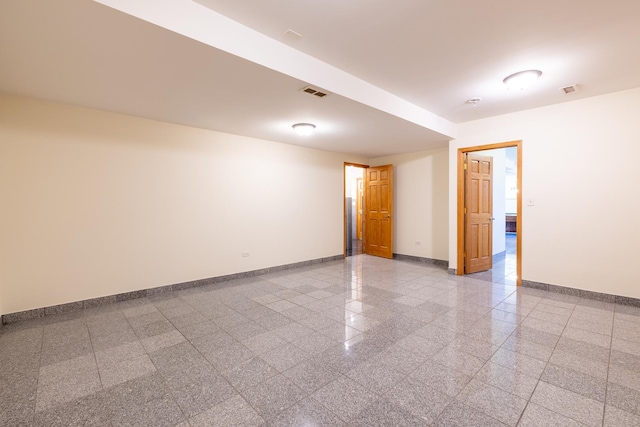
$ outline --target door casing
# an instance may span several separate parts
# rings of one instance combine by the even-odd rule
[[[523,234],[522,222],[522,140],[513,141],[476,146],[459,148],[457,154],[457,252],[456,275],[464,275],[465,222],[464,212],[465,206],[465,194],[464,157],[465,153],[504,148],[517,147],[517,197],[516,201],[517,209],[516,230],[517,228],[516,241],[516,264],[517,286],[521,285],[522,277],[522,232]]]

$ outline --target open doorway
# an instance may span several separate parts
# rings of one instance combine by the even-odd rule
[[[344,176],[345,178],[344,197],[345,243],[345,257],[364,254],[363,242],[364,236],[364,181],[365,177],[364,173],[366,166],[353,164],[345,164]]]
[[[472,274],[479,278],[507,284],[521,284],[521,232],[522,228],[521,201],[522,154],[521,149],[521,141],[510,142],[458,149],[458,247],[457,274]]]

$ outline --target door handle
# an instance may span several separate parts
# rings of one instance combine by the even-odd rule
[[[493,221],[496,219],[493,217],[491,217],[490,220]]]

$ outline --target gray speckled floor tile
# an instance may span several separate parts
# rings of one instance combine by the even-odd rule
[[[220,375],[211,373],[210,375],[200,377],[195,379],[184,381],[180,385],[178,381],[168,385],[175,400],[184,414],[188,417],[192,417],[234,396],[236,392],[232,386]]]
[[[173,330],[168,332],[156,335],[141,339],[141,343],[145,349],[149,353],[154,352],[163,348],[172,346],[186,341],[185,337],[177,330]]]
[[[583,319],[571,318],[567,324],[568,327],[571,327],[581,329],[585,331],[606,335],[611,335],[612,333],[613,321],[604,321],[604,322],[600,319],[589,320]]]
[[[252,321],[248,321],[240,324],[225,328],[226,332],[233,336],[236,339],[241,341],[260,334],[267,332],[265,328]]]
[[[93,349],[91,341],[88,336],[85,338],[65,345],[54,347],[50,347],[43,349],[41,356],[40,363],[41,366],[46,366],[78,357],[88,355],[92,353]]]
[[[399,371],[407,374],[411,372],[428,360],[428,356],[406,351],[398,346],[394,346],[374,356],[376,362],[378,361]]]
[[[561,336],[567,338],[605,348],[611,347],[611,336],[596,333],[587,331],[581,329],[570,327],[566,327]]]
[[[413,415],[406,410],[392,403],[385,399],[379,399],[367,407],[353,418],[355,419],[349,425],[355,427],[367,427],[371,426],[388,427],[394,427],[398,426],[407,427],[412,427],[427,426],[426,421]]]
[[[110,407],[112,426],[137,426],[172,427],[182,422],[185,418],[181,410],[164,387],[162,382],[156,374],[152,374],[117,385],[107,390],[106,399]]]
[[[242,341],[243,344],[252,351],[257,354],[263,354],[270,351],[287,344],[287,341],[270,331],[252,337]]]
[[[301,338],[292,342],[292,344],[302,350],[311,355],[317,354],[322,352],[336,345],[335,341],[322,334],[316,332]]]
[[[290,343],[289,343],[262,354],[261,357],[270,365],[280,372],[284,371],[310,358],[310,354]]]
[[[351,419],[371,403],[377,399],[376,395],[368,391],[363,387],[354,381],[344,377],[339,377],[314,393],[312,397],[344,420]]]
[[[159,311],[149,313],[134,317],[130,317],[127,319],[131,327],[135,329],[140,328],[153,323],[160,322],[167,320],[165,316]]]
[[[540,381],[531,399],[532,402],[567,417],[578,421],[584,424],[594,426],[602,425],[603,418],[604,404],[580,395],[571,391]]]
[[[542,345],[548,347],[555,347],[557,343],[560,338],[560,335],[546,332],[524,326],[521,324],[514,332],[512,335],[513,336]]]
[[[258,357],[255,357],[242,363],[231,369],[223,373],[226,379],[238,390],[242,390],[256,385],[261,382],[278,374],[278,371],[262,359]]]
[[[176,326],[177,330],[188,340],[192,340],[196,338],[224,331],[218,326],[209,320],[205,320],[201,322],[184,325],[180,325]]]
[[[465,427],[469,426],[496,427],[505,427],[506,425],[495,419],[485,414],[458,401],[454,401],[443,411],[433,425],[435,427]]]
[[[544,361],[548,361],[554,349],[554,348],[539,344],[525,339],[515,335],[512,335],[503,343],[502,348],[518,353],[520,353],[530,357]]]
[[[597,401],[605,402],[606,380],[597,378],[581,373],[551,364],[548,364],[540,379],[545,382],[571,391]]]
[[[456,348],[455,344],[451,343],[433,357],[433,361],[452,368],[461,373],[468,375],[475,375],[485,363],[476,357]]]
[[[291,318],[279,313],[274,313],[261,317],[254,321],[264,328],[270,331],[277,328],[287,325],[294,322]]]
[[[281,375],[277,375],[255,386],[241,392],[243,396],[258,413],[265,419],[271,419],[303,399],[307,394],[287,378]]]
[[[264,420],[241,396],[237,395],[211,408],[204,412],[188,420],[191,427],[219,427],[242,426],[249,427],[262,425]]]
[[[549,363],[558,366],[595,377],[601,379],[606,379],[607,376],[608,364],[600,362],[584,357],[556,349],[550,358]]]
[[[527,401],[490,385],[485,384],[476,380],[472,380],[466,388],[458,395],[457,399],[463,403],[487,414],[491,414],[491,416],[510,426],[515,426],[525,408]]]
[[[38,386],[36,405],[36,412],[40,412],[54,407],[100,391],[102,388],[98,374],[94,373],[76,376],[47,386]]]
[[[399,340],[397,344],[404,349],[420,354],[430,357],[433,356],[442,350],[446,346],[437,342],[436,342],[415,334],[412,334],[403,339]]]
[[[155,322],[135,328],[134,327],[134,331],[140,340],[169,332],[177,330],[174,327],[167,319]]]
[[[458,334],[454,331],[447,329],[437,327],[430,324],[418,329],[415,333],[416,335],[421,336],[439,344],[445,346],[449,344],[456,338]]]
[[[640,426],[640,416],[636,415],[630,413],[609,405],[606,405],[605,409],[604,424],[602,424],[606,427],[635,427]]]
[[[298,323],[292,323],[272,330],[272,332],[289,342],[297,340],[313,333],[314,333],[314,330],[303,325]]]
[[[489,362],[481,369],[475,377],[475,379],[527,400],[530,398],[537,384],[538,379],[527,375],[521,372],[517,371]]]
[[[608,383],[607,389],[606,404],[636,415],[640,416],[640,392],[614,383]]]
[[[307,427],[320,426],[343,426],[344,422],[327,408],[312,398],[308,397],[299,402],[270,420],[268,424],[271,427],[309,426]]]
[[[236,343],[228,345],[217,351],[209,352],[205,354],[206,359],[217,369],[222,372],[230,369],[254,357],[256,355],[242,344],[236,341]]]
[[[472,378],[472,376],[455,370],[455,369],[436,363],[427,362],[420,366],[416,370],[409,374],[409,378],[415,379],[417,381],[427,384],[433,388],[450,396],[454,397],[467,385]]]
[[[98,392],[79,399],[36,414],[34,422],[34,426],[41,427],[61,427],[86,426],[91,427],[110,426],[111,412],[104,392]]]
[[[380,362],[363,362],[354,369],[346,373],[346,376],[357,382],[368,390],[378,394],[383,394],[406,376],[406,374],[392,368]]]
[[[562,351],[603,363],[609,363],[610,353],[611,353],[610,348],[606,348],[598,346],[582,341],[575,340],[564,336],[561,337],[556,346],[556,350]]]
[[[126,381],[146,375],[151,374],[157,370],[151,361],[148,355],[144,354],[144,355],[129,359],[103,365],[99,365],[100,379],[104,388],[108,388]]]
[[[491,362],[513,370],[521,372],[535,378],[539,378],[543,371],[546,365],[545,361],[538,360],[523,354],[513,352],[504,348],[500,348],[491,358]]]
[[[126,360],[141,356],[146,354],[144,347],[137,340],[122,344],[122,345],[111,347],[104,350],[98,351],[95,354],[96,361],[99,367],[117,363]]]
[[[307,393],[313,393],[327,384],[342,376],[340,373],[321,363],[309,361],[305,361],[283,372],[282,374]]]
[[[629,370],[617,365],[612,364],[609,368],[608,381],[640,392],[640,372]]]
[[[320,333],[339,343],[342,343],[352,339],[357,336],[362,334],[362,332],[354,328],[338,323],[336,323],[319,331]]]
[[[386,393],[384,397],[393,403],[401,407],[427,423],[432,423],[452,400],[452,398],[417,380],[409,378],[402,381],[397,384]]]
[[[541,426],[550,427],[579,427],[583,425],[576,421],[540,406],[530,402],[524,412],[518,425],[520,427],[537,427]]]
[[[191,342],[195,348],[196,348],[205,355],[213,353],[221,350],[228,346],[236,344],[238,341],[234,339],[231,335],[223,331],[219,331],[192,339]]]

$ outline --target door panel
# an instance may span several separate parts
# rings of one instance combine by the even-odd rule
[[[467,167],[465,180],[466,184],[465,199],[466,212],[465,217],[465,273],[471,273],[492,269],[492,174],[493,170],[492,157],[473,154],[467,154]]]
[[[367,254],[389,258],[393,258],[393,249],[392,245],[393,237],[393,165],[385,165],[387,166],[373,167],[365,170],[365,188],[364,193],[365,201],[364,205],[365,215],[364,246],[364,252]]]

